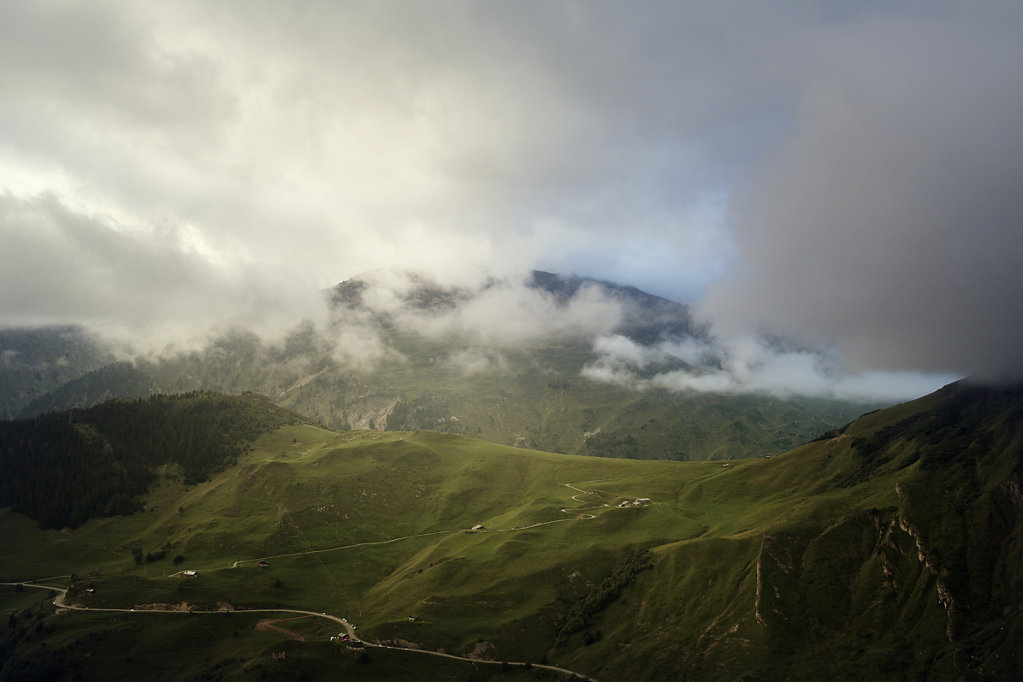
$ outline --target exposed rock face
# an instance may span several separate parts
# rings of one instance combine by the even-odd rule
[[[942,608],[946,639],[953,643],[963,608],[953,582],[942,576],[942,569],[929,549],[919,528],[904,517],[883,510],[871,510],[824,529],[817,533],[782,533],[765,535],[756,561],[754,619],[766,629],[769,641],[808,642],[838,629],[891,626],[896,620],[920,609]],[[934,595],[929,602],[919,596]]]
[[[898,527],[912,538],[916,545],[918,561],[926,566],[931,573],[937,575],[937,570],[932,564],[928,562],[928,554],[923,542],[919,529],[913,524],[903,517],[899,517],[897,520]]]
[[[789,619],[786,609],[801,601],[801,591],[798,580],[801,570],[798,539],[791,535],[764,535],[756,566],[756,582],[755,615],[757,622],[769,627],[784,626]]]
[[[398,402],[396,398],[389,399],[378,398],[374,400],[369,400],[352,406],[346,414],[350,429],[358,430],[384,430],[388,419]]]

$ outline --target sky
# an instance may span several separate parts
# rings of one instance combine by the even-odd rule
[[[271,328],[314,314],[319,290],[363,272],[394,267],[428,272],[443,283],[462,284],[538,269],[620,282],[687,304],[739,349],[752,332],[775,332],[827,350],[856,371],[952,376],[1018,373],[1023,363],[1023,95],[1023,4],[1017,2],[639,1],[252,2],[0,1],[0,326],[74,322],[168,336],[244,320]]]

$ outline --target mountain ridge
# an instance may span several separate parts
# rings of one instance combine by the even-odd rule
[[[627,369],[640,382],[658,375],[717,371],[721,359],[713,356],[707,331],[695,323],[687,307],[628,287],[535,271],[520,282],[492,281],[477,289],[446,287],[414,276],[379,273],[352,278],[327,290],[331,320],[320,328],[308,322],[293,329],[281,340],[271,342],[242,329],[217,336],[198,349],[133,359],[129,364],[108,365],[64,384],[24,406],[19,416],[92,404],[106,398],[201,390],[235,393],[253,391],[333,428],[400,430],[432,429],[475,436],[499,443],[546,450],[604,456],[682,459],[728,459],[780,453],[843,423],[880,403],[794,396],[782,398],[752,393],[716,393],[648,386],[640,388],[615,379],[593,378],[591,370],[602,366],[600,339],[642,359],[642,366]],[[700,359],[685,359],[658,349],[665,338],[700,346]],[[692,362],[708,363],[706,371]]]

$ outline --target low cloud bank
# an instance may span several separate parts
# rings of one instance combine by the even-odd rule
[[[1020,3],[926,4],[927,11],[915,16],[868,11],[859,22],[837,23],[819,35],[814,54],[791,52],[792,62],[804,65],[791,131],[734,197],[731,223],[742,265],[711,286],[703,305],[713,318],[736,329],[771,328],[840,349],[845,358],[863,368],[1023,376],[1023,275],[1020,225],[1023,220],[1023,138],[1018,131],[1023,115],[1023,82],[1018,75],[1023,7]]]
[[[503,353],[491,349],[475,347],[469,347],[452,353],[447,360],[447,364],[467,376],[491,373],[502,373],[508,371],[510,367],[508,359]]]
[[[374,271],[358,278],[358,305],[343,303],[333,314],[332,328],[342,331],[354,327],[384,332],[381,322],[407,332],[413,332],[435,339],[461,337],[496,348],[506,348],[534,342],[542,338],[587,337],[608,334],[621,323],[624,314],[622,303],[612,298],[597,284],[585,284],[565,301],[550,292],[529,285],[526,278],[486,279],[452,286],[441,284],[422,274],[397,271]]]
[[[444,362],[468,376],[509,370],[509,352],[548,340],[591,341],[596,358],[581,371],[589,379],[637,388],[837,397],[865,400],[899,400],[920,396],[957,377],[909,372],[847,372],[836,354],[783,347],[752,336],[682,337],[644,345],[621,334],[621,329],[643,318],[655,329],[675,322],[682,308],[634,306],[599,283],[586,282],[570,293],[538,287],[528,276],[498,278],[484,272],[414,273],[390,269],[370,272],[349,283],[356,295],[331,307],[320,290],[296,269],[256,269],[242,259],[226,262],[185,227],[146,230],[127,229],[111,216],[81,212],[46,194],[29,199],[0,194],[0,234],[5,238],[6,279],[25,282],[25,287],[6,287],[0,297],[0,315],[9,327],[78,323],[115,342],[119,356],[156,358],[194,350],[211,349],[242,332],[284,357],[303,343],[301,356],[329,358],[343,367],[369,370],[406,359],[395,343],[395,333],[413,333],[451,345]]]
[[[956,375],[905,371],[850,371],[837,351],[802,347],[791,342],[751,335],[668,336],[652,344],[642,343],[621,333],[621,324],[633,322],[638,315],[656,313],[632,307],[597,283],[586,283],[567,299],[529,285],[525,278],[490,280],[464,286],[441,286],[422,275],[382,270],[363,277],[359,307],[344,306],[335,314],[330,333],[337,344],[336,357],[371,368],[384,361],[401,361],[403,356],[388,343],[388,332],[397,329],[452,343],[446,362],[468,376],[509,370],[510,365],[505,352],[543,341],[570,338],[591,343],[595,358],[581,369],[584,378],[641,390],[656,388],[678,391],[763,394],[781,397],[804,396],[874,402],[896,402],[922,396],[960,377]],[[670,320],[657,319],[668,328]]]
[[[907,400],[927,394],[958,378],[952,375],[874,371],[848,373],[843,368],[841,359],[833,353],[787,348],[754,336],[739,336],[707,342],[694,339],[666,341],[654,346],[642,346],[622,335],[598,337],[593,346],[598,358],[582,369],[582,375],[587,378],[640,390],[659,388],[675,391],[766,394],[781,397],[802,396],[845,399],[866,402]],[[663,371],[649,371],[654,367],[673,363],[683,363],[688,367]]]

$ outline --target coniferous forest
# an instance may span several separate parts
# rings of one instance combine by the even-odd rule
[[[254,393],[232,396],[201,392],[170,396],[161,395],[146,399],[112,401],[88,408],[46,414],[33,419],[0,421],[0,504],[32,517],[48,528],[78,527],[91,518],[133,513],[141,508],[140,497],[155,478],[155,467],[166,464],[180,465],[185,484],[197,483],[234,462],[249,442],[259,434],[302,419]]]

